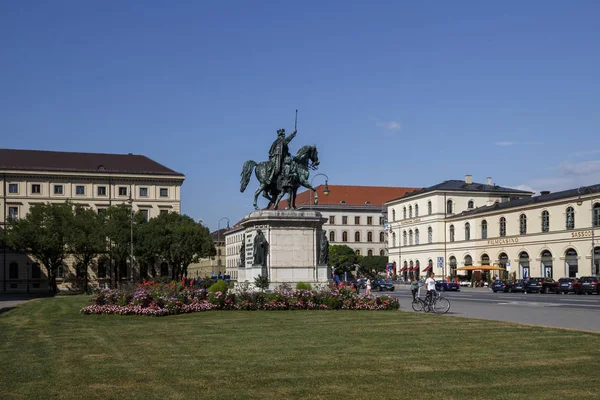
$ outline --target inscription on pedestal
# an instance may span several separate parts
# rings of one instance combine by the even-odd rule
[[[245,246],[246,252],[245,263],[246,263],[245,267],[250,268],[252,267],[254,260],[254,246],[253,242],[254,232],[246,232],[245,235]]]

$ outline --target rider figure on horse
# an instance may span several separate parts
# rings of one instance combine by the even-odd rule
[[[269,158],[271,165],[271,173],[269,177],[268,182],[272,184],[277,182],[273,180],[280,175],[283,165],[285,158],[291,156],[289,152],[288,144],[295,136],[297,132],[296,130],[288,137],[285,136],[285,129],[280,129],[277,131],[278,137],[273,143],[269,151]]]

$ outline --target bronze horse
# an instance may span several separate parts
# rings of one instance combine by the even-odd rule
[[[267,181],[272,167],[268,161],[257,163],[252,160],[248,160],[244,163],[241,175],[241,184],[240,191],[244,192],[250,180],[253,168],[255,171],[255,175],[260,184],[255,193],[253,206],[257,210],[259,209],[257,203],[258,196],[262,193],[269,201],[268,209],[273,205],[273,209],[278,209],[278,205],[283,196],[288,192],[288,203],[290,208],[296,209],[295,201],[298,188],[302,186],[313,191],[315,198],[314,202],[318,205],[318,196],[315,188],[308,182],[309,170],[316,170],[319,164],[317,147],[308,145],[299,149],[296,155],[291,157],[290,174],[287,180],[282,176],[276,177],[276,181],[272,183]]]

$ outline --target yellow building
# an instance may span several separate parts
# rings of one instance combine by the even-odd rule
[[[0,149],[0,226],[4,230],[7,220],[25,217],[32,205],[68,201],[86,206],[99,212],[113,205],[132,202],[133,209],[144,214],[148,219],[167,212],[181,212],[181,186],[185,178],[183,174],[170,169],[143,155],[86,153]],[[25,255],[11,252],[8,248],[2,248],[0,255],[0,292],[28,292],[48,290],[46,271],[38,262]],[[77,270],[72,262],[66,261],[58,276],[59,289],[68,289],[82,272]],[[87,270],[90,281],[100,285],[108,279],[107,270],[111,265],[102,264],[92,266]],[[128,270],[126,276],[131,276]]]
[[[224,228],[211,233],[212,238],[216,251],[216,256],[200,259],[198,263],[193,263],[188,266],[188,271],[187,278],[194,279],[210,276],[216,276],[220,274],[226,274],[225,263],[226,256],[225,251],[225,235],[229,228]]]

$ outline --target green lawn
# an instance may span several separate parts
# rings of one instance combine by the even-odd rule
[[[598,398],[600,382],[595,375],[600,336],[596,334],[416,313],[351,311],[209,312],[166,317],[84,316],[78,313],[89,297],[71,296],[35,300],[0,315],[0,399],[181,399],[210,398],[227,399],[348,398],[539,399]]]

